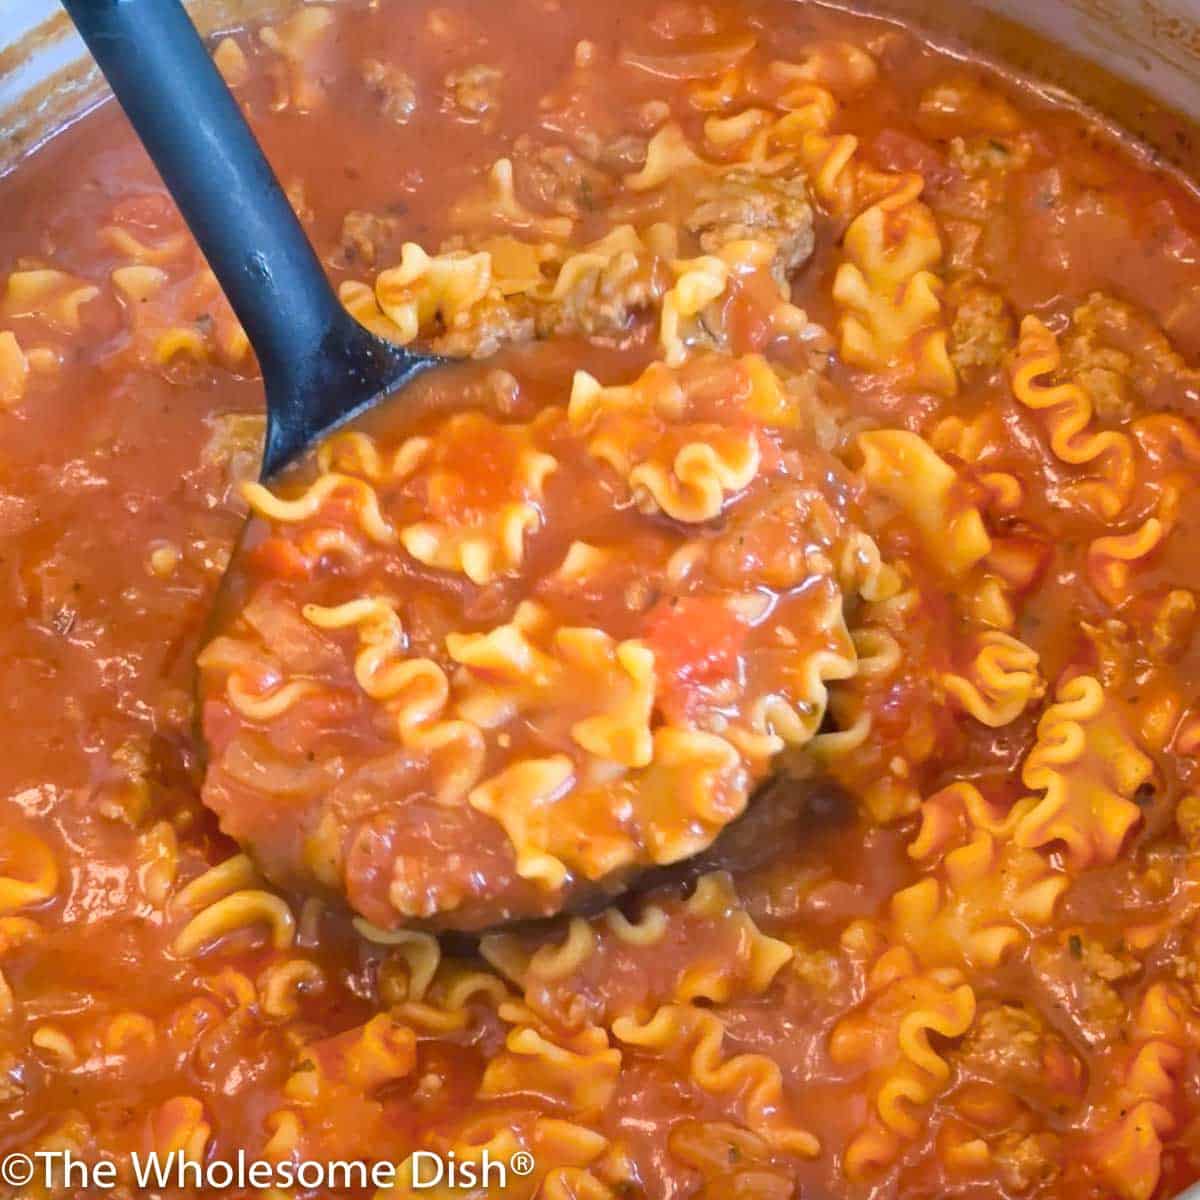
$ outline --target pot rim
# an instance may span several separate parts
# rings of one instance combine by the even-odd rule
[[[1200,191],[1200,9],[1186,10],[1190,0],[974,0],[950,6],[942,0],[877,0],[862,4],[848,0],[795,0],[914,22],[938,47],[1032,78],[1049,99],[1091,109],[1116,134],[1140,147],[1154,165],[1171,168],[1194,191]],[[0,177],[106,99],[107,90],[67,17],[53,0],[0,0]],[[202,31],[209,34],[228,30],[310,0],[184,0]],[[1174,1200],[1200,1200],[1199,1180],[1175,1195]],[[346,0],[320,0],[335,7]]]

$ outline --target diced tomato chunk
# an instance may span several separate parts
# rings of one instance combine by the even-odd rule
[[[696,700],[700,690],[730,676],[736,671],[739,656],[748,629],[721,599],[710,597],[671,597],[660,600],[646,616],[645,641],[654,653],[660,692],[660,703],[669,716],[685,716]]]
[[[732,353],[743,354],[761,351],[769,342],[772,335],[771,310],[778,305],[778,293],[763,297],[761,287],[756,289],[739,280],[735,285],[726,307],[727,330]]]
[[[870,145],[870,157],[881,169],[897,172],[917,172],[925,178],[927,185],[937,187],[944,186],[953,174],[953,169],[942,154],[934,147],[919,139],[895,129],[885,129],[875,136]]]
[[[253,549],[248,556],[254,570],[270,577],[280,579],[307,579],[310,575],[310,563],[292,541],[278,537],[269,537]]]

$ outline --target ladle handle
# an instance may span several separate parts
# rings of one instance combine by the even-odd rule
[[[62,0],[189,226],[258,355],[267,396],[268,423],[263,475],[271,475],[315,438],[435,360],[409,354],[371,335],[343,310],[281,186],[180,0]]]
[[[266,377],[287,372],[304,346],[317,347],[331,323],[341,319],[342,309],[287,198],[241,112],[179,0],[61,0],[157,168],[253,344]]]

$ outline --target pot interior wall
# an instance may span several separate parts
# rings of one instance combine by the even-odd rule
[[[1200,175],[1200,11],[1192,0],[931,0],[873,0],[863,6],[931,29],[942,44],[958,45],[1075,96],[1153,148],[1164,159],[1196,178]],[[0,0],[0,174],[66,122],[83,112],[103,93],[97,74],[82,61],[83,48],[54,0]],[[295,6],[296,0],[186,0],[199,25],[209,33]]]
[[[1064,93],[1110,119],[1113,124],[1150,147],[1157,157],[1200,180],[1200,9],[1193,0],[978,0],[972,3],[947,3],[943,0],[874,0],[870,8],[911,22],[932,33],[942,45],[958,45],[1036,81],[1051,93]]]
[[[92,107],[103,96],[105,90],[98,73],[86,58],[83,44],[55,0],[0,0],[0,174],[4,173],[56,131]],[[184,0],[198,26],[207,34],[227,29],[295,7],[297,0]]]

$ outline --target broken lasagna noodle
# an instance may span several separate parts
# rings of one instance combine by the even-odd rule
[[[13,229],[0,235],[0,578],[9,746],[0,770],[0,1153],[58,1150],[115,1163],[128,1196],[133,1154],[154,1150],[196,1160],[394,1162],[400,1181],[376,1200],[417,1195],[416,1152],[535,1162],[505,1195],[552,1200],[970,1196],[1163,1200],[1200,1176],[1200,680],[1194,528],[1200,447],[1200,207],[1187,190],[1080,115],[895,25],[816,6],[634,0],[621,14],[569,0],[482,3],[312,3],[214,44],[214,59],[256,127],[349,312],[380,336],[455,359],[267,484],[258,483],[262,387],[249,343],[182,222],[114,113],[98,112],[56,138],[2,183]],[[617,900],[625,882],[700,855],[691,872],[657,872],[646,895]],[[26,1194],[77,1200],[70,1186]]]

